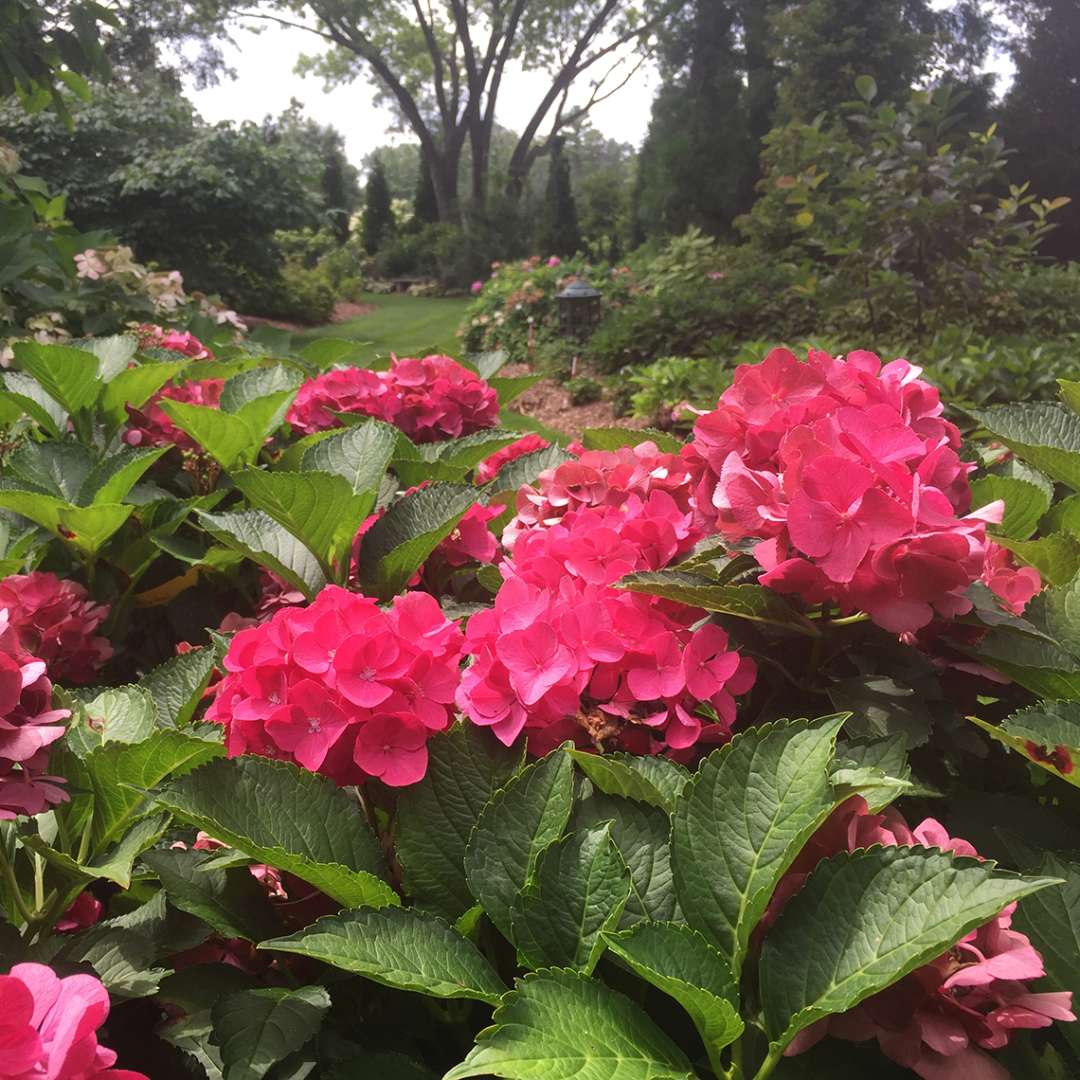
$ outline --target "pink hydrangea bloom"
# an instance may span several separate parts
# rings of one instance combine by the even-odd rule
[[[100,920],[103,910],[102,902],[85,889],[65,911],[55,925],[55,931],[61,933],[68,933],[82,930],[94,925]]]
[[[1014,615],[1022,614],[1027,604],[1041,589],[1042,581],[1038,571],[1032,567],[1017,568],[1011,552],[996,544],[990,543],[987,558],[982,571],[981,580],[1001,601],[1004,607]]]
[[[400,410],[393,422],[415,442],[424,443],[459,437],[497,425],[499,416],[497,393],[488,383],[447,356],[433,355],[418,359],[402,359],[394,363],[386,376],[400,398]]]
[[[8,626],[24,651],[48,664],[52,679],[82,684],[91,682],[103,664],[112,656],[113,650],[107,639],[93,633],[109,614],[109,606],[95,603],[81,584],[70,580],[62,580],[52,573],[39,571],[23,575],[11,575],[0,581],[0,609],[7,609]]]
[[[7,610],[0,610],[0,820],[10,820],[21,815],[34,816],[69,798],[62,788],[63,780],[45,775],[48,759],[48,747],[65,734],[64,721],[71,715],[68,710],[52,709],[52,688],[44,662],[27,654],[20,644],[15,630],[9,625]]]
[[[1033,992],[1028,983],[1045,975],[1042,959],[1025,934],[1010,928],[1015,902],[982,926],[970,932],[943,955],[845,1013],[825,1018],[800,1033],[785,1053],[798,1055],[828,1035],[852,1041],[876,1040],[884,1055],[926,1080],[1008,1080],[1009,1073],[986,1053],[1006,1047],[1013,1030],[1044,1028],[1056,1021],[1075,1021],[1070,992]],[[809,842],[779,886],[764,920],[767,927],[821,859],[876,844],[931,847],[978,859],[977,851],[965,840],[951,837],[938,821],[928,818],[912,830],[895,809],[871,815],[862,797],[855,796],[839,807]]]
[[[155,324],[143,324],[136,329],[140,349],[159,348],[180,353],[190,358],[200,360],[213,358],[212,352],[192,334],[173,329],[169,330]]]
[[[183,450],[201,452],[201,447],[188,435],[176,426],[157,403],[165,399],[214,408],[218,407],[224,383],[223,379],[206,379],[177,386],[168,386],[159,391],[140,409],[127,405],[128,425],[123,435],[123,441],[130,446],[175,446]]]
[[[694,475],[689,463],[679,455],[659,451],[654,443],[646,441],[635,446],[614,451],[589,451],[579,447],[570,447],[577,457],[540,474],[535,485],[523,485],[516,497],[516,515],[504,531],[503,542],[509,548],[513,546],[517,536],[525,530],[553,525],[568,511],[593,506],[622,506],[630,495],[646,500],[654,490],[664,492],[672,498],[683,514],[691,509]],[[696,523],[686,534],[686,551],[705,533]]]
[[[495,425],[498,421],[498,399],[495,390],[477,375],[446,356],[433,355],[419,359],[407,358],[395,361],[388,371],[376,372],[353,368],[326,372],[302,386],[287,415],[288,422],[297,430],[305,434],[338,426],[340,422],[335,413],[346,412],[375,417],[398,427],[415,442],[424,443],[459,437]]]
[[[561,265],[561,260],[558,256],[552,255],[547,260],[547,266],[551,268],[557,267]]]
[[[626,573],[665,566],[682,550],[690,533],[690,517],[666,491],[654,490],[645,501],[636,495],[626,496],[622,507],[601,505],[572,510],[548,528],[532,528],[518,535],[511,557],[500,566],[505,581],[492,608],[472,616],[466,632],[466,651],[474,659],[463,675],[456,699],[460,709],[475,723],[489,727],[508,746],[525,730],[532,753],[541,753],[568,737],[582,745],[615,746],[641,753],[683,752],[697,742],[725,740],[735,720],[734,696],[748,691],[757,673],[752,662],[730,648],[725,632],[713,623],[690,629],[705,613],[610,586]],[[700,702],[708,702],[716,719],[699,714]]]
[[[470,288],[471,295],[478,295],[483,290],[484,284],[482,280],[476,280],[471,283]]]
[[[396,597],[389,610],[381,610],[374,600],[333,586],[324,589],[309,607],[282,607],[266,622],[235,634],[223,663],[226,671],[205,718],[225,725],[228,754],[254,753],[293,761],[310,770],[322,772],[345,785],[376,775],[392,787],[410,784],[423,777],[427,763],[426,738],[450,725],[462,646],[461,629],[446,619],[434,598],[419,592]]]
[[[358,368],[326,371],[301,386],[287,415],[287,420],[294,429],[306,435],[341,425],[335,413],[352,413],[373,417],[393,424],[397,409],[397,401],[392,389],[380,373]]]
[[[59,978],[47,965],[24,963],[13,966],[7,975],[0,976],[0,1075],[19,1080],[149,1080],[144,1074],[113,1068],[117,1058],[116,1053],[98,1044],[96,1033],[109,1013],[109,996],[102,983],[95,976],[80,974]]]
[[[1039,589],[1038,573],[1013,570],[1008,557],[987,539],[986,525],[1001,520],[1001,502],[970,512],[969,464],[959,459],[960,434],[945,418],[937,390],[919,378],[920,370],[900,358],[884,365],[874,354],[858,351],[840,359],[812,350],[805,364],[785,349],[776,349],[761,364],[741,366],[715,410],[697,418],[693,442],[682,455],[695,478],[695,523],[734,541],[747,541],[765,572],[760,583],[812,603],[831,602],[845,612],[861,610],[886,629],[901,635],[919,630],[937,617],[951,619],[972,609],[966,593],[972,582],[984,579],[1014,610]]]
[[[515,442],[499,450],[478,464],[475,470],[475,478],[478,483],[486,483],[494,478],[503,466],[523,456],[549,447],[549,442],[536,434],[529,434]]]

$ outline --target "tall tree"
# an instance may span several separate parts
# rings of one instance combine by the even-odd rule
[[[431,172],[422,154],[417,172],[416,186],[413,202],[413,216],[415,221],[420,224],[429,224],[438,221],[438,203]]]
[[[686,0],[363,0],[311,0],[298,4],[280,0],[257,0],[245,7],[231,7],[233,0],[219,0],[219,14],[252,16],[299,27],[319,35],[330,49],[312,65],[332,82],[347,82],[365,70],[373,76],[405,127],[412,131],[431,170],[441,220],[455,221],[460,219],[459,169],[466,141],[471,148],[471,201],[479,207],[486,203],[496,112],[508,66],[513,63],[547,73],[546,87],[523,126],[508,164],[507,190],[520,195],[530,169],[547,142],[587,115],[590,109],[623,86],[641,61],[627,63],[626,49],[636,44],[646,51],[661,20]],[[591,89],[586,100],[575,104],[573,90],[587,76]],[[289,17],[299,9],[307,21]]]
[[[693,0],[664,28],[662,57],[663,85],[656,98],[646,146],[640,160],[636,204],[641,234],[677,234],[693,224],[714,235],[727,234],[735,217],[749,208],[757,175],[758,146],[769,125],[774,87],[765,42],[767,4],[762,0]]]
[[[874,77],[880,100],[902,101],[918,78],[929,73],[934,51],[937,24],[928,0],[797,0],[784,6],[774,18],[775,54],[783,72],[779,95],[781,118],[807,120],[854,97],[853,82],[860,74]]]
[[[1009,168],[1015,182],[1037,180],[1040,191],[1050,197],[1069,196],[1073,201],[1054,216],[1059,227],[1045,240],[1042,251],[1064,259],[1080,259],[1080,60],[1080,7],[1075,0],[1027,0],[1014,6],[1013,15],[1021,19],[1024,31],[1012,48],[1017,74],[1004,104],[1002,126],[1005,137],[1018,151]]]
[[[365,189],[365,202],[362,221],[362,243],[369,255],[374,255],[394,229],[395,222],[389,188],[381,161],[376,157],[370,169]]]
[[[556,136],[551,147],[549,176],[545,193],[544,205],[537,236],[537,248],[543,255],[572,256],[582,248],[582,242],[572,185],[569,161],[564,151],[562,138]]]

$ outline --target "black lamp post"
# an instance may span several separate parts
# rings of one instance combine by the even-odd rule
[[[580,340],[584,340],[600,321],[602,310],[601,305],[602,293],[593,287],[584,278],[577,278],[555,297],[558,308],[560,332],[565,336]]]

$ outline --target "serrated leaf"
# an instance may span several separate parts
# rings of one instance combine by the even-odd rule
[[[350,358],[355,359],[357,354],[361,351],[363,343],[355,340],[338,338],[319,338],[310,342],[299,351],[299,355],[307,362],[323,370],[343,363]]]
[[[394,988],[441,998],[465,998],[496,1004],[507,989],[480,950],[439,917],[411,909],[385,908],[356,910],[322,918],[300,932],[261,943],[260,949],[294,953],[312,958]]]
[[[437,735],[428,742],[428,769],[422,781],[401,790],[397,800],[396,854],[402,865],[405,888],[414,903],[455,918],[474,904],[465,876],[464,861],[469,838],[486,803],[509,779],[517,767],[520,756],[474,724],[459,724],[448,733]]]
[[[347,906],[383,906],[400,903],[396,894],[382,879],[383,862],[376,839],[356,802],[330,780],[287,762],[249,756],[216,761],[168,786],[157,801],[177,817],[255,859],[296,875]]]
[[[526,484],[533,484],[542,473],[572,459],[571,455],[554,442],[551,446],[522,456],[502,466],[491,483],[490,488],[493,493],[514,492]]]
[[[500,408],[504,407],[544,378],[544,374],[533,374],[529,375],[509,377],[493,377],[486,379],[490,386],[495,390]]]
[[[167,727],[183,727],[189,722],[209,681],[215,662],[214,649],[204,646],[176,656],[150,671],[143,679],[141,684],[150,694],[156,706],[158,724]]]
[[[1062,584],[1043,589],[1030,605],[1027,614],[1042,628],[1053,642],[1075,655],[1080,654],[1080,577],[1075,577]]]
[[[220,407],[223,412],[235,414],[253,401],[282,392],[296,391],[303,380],[298,371],[285,365],[279,365],[261,366],[233,376],[224,383],[220,400]]]
[[[966,718],[998,741],[1024,756],[1028,760],[1070,784],[1080,787],[1080,774],[1076,767],[1080,760],[1080,702],[1064,700],[1060,701],[1044,701],[1014,713],[1000,725],[994,725],[975,716]]]
[[[744,1026],[739,1014],[738,988],[727,962],[699,933],[684,925],[673,923],[647,922],[623,933],[606,935],[608,948],[627,963],[637,975],[678,1001],[691,1017],[705,1045],[717,1077],[724,1074],[718,1052],[741,1035]]]
[[[154,363],[144,363],[132,368],[125,369],[108,382],[102,390],[98,408],[106,424],[107,433],[111,434],[127,420],[126,404],[140,409],[149,398],[188,367],[188,360],[171,360]]]
[[[99,361],[99,376],[106,382],[110,381],[126,368],[135,355],[138,343],[133,335],[118,334],[80,340],[72,342],[73,347],[80,348],[93,354]]]
[[[67,411],[47,394],[31,375],[20,372],[7,372],[2,376],[5,389],[0,396],[0,400],[32,419],[52,438],[56,439],[61,437],[66,425],[68,417]]]
[[[610,823],[612,838],[631,874],[631,892],[618,925],[622,930],[645,920],[662,922],[679,918],[680,912],[675,894],[670,858],[670,821],[667,813],[654,807],[627,799],[594,792],[591,796],[578,802],[575,807],[571,827],[577,829],[601,822]]]
[[[62,441],[39,442],[28,441],[13,452],[7,462],[7,470],[10,476],[26,482],[28,486],[47,493],[68,503],[77,503],[80,488],[93,466],[92,456],[87,448],[77,443]]]
[[[972,507],[977,509],[997,500],[1004,500],[1005,510],[1003,522],[993,530],[1015,540],[1025,540],[1034,532],[1040,520],[1050,507],[1051,497],[1038,486],[1025,480],[1009,477],[992,475],[978,478],[971,483]]]
[[[325,574],[316,557],[305,545],[265,513],[256,509],[218,513],[196,511],[205,529],[217,540],[277,574],[311,599],[327,584]]]
[[[153,941],[133,930],[105,923],[78,933],[65,935],[43,942],[48,949],[41,957],[42,962],[57,963],[88,964],[112,996],[122,998],[142,998],[156,993],[160,981],[172,971],[154,966],[156,950]]]
[[[159,879],[169,902],[177,908],[201,919],[219,933],[228,938],[243,938],[256,943],[281,932],[281,924],[270,907],[263,886],[246,870],[207,869],[206,864],[213,853],[191,850],[172,849],[146,852],[142,860]]]
[[[910,768],[907,761],[907,737],[902,731],[880,738],[863,738],[848,740],[837,748],[831,777],[835,788],[838,776],[837,767],[859,770],[876,770],[879,780],[876,784],[859,783],[859,789],[871,812],[876,813],[883,809],[903,793],[910,785]]]
[[[601,754],[578,750],[569,750],[570,755],[597,788],[607,794],[629,798],[671,812],[676,799],[690,775],[684,767],[669,759],[656,756],[643,756],[616,752]]]
[[[760,979],[766,1031],[774,1047],[785,1048],[798,1032],[823,1017],[846,1011],[942,954],[968,932],[993,918],[1009,903],[1056,883],[1053,878],[1026,878],[996,870],[994,864],[959,858],[936,849],[895,847],[845,853],[820,863],[800,891],[790,899],[766,938],[760,962]]]
[[[135,859],[160,839],[168,824],[168,815],[161,814],[138,821],[126,831],[116,846],[82,864],[71,856],[50,848],[39,836],[30,835],[19,838],[23,845],[35,851],[49,862],[74,878],[88,882],[101,878],[112,882],[124,889],[131,888],[132,870]]]
[[[1071,495],[1058,501],[1052,506],[1039,524],[1040,532],[1045,535],[1056,533],[1066,533],[1075,537],[1080,536],[1080,495]]]
[[[229,470],[240,464],[251,464],[261,444],[261,436],[242,417],[222,412],[215,408],[164,398],[158,402],[159,406],[174,423],[197,443],[225,469]]]
[[[1024,562],[1035,567],[1046,581],[1053,585],[1062,585],[1073,579],[1080,570],[1080,539],[1069,533],[1056,533],[1031,540],[1014,540],[1004,536],[997,539],[999,543],[1010,550]]]
[[[132,488],[155,462],[168,451],[169,447],[155,447],[144,449],[125,449],[102,460],[88,473],[73,501],[83,505],[109,503],[119,503],[127,497]]]
[[[772,724],[749,729],[706,757],[678,800],[672,818],[672,862],[676,892],[686,921],[714,944],[738,975],[753,932],[778,882],[806,842],[840,801],[827,777],[837,734],[844,720],[842,715]]]
[[[1038,989],[1072,991],[1074,1003],[1080,1000],[1080,863],[1066,861],[1050,852],[1043,856],[1039,872],[1042,876],[1064,880],[1062,887],[1046,889],[1027,897],[1019,904],[1012,921],[1012,928],[1026,934],[1042,958],[1046,971],[1046,980]],[[1080,1033],[1074,1024],[1064,1024],[1057,1028],[1076,1053],[1080,1053]]]
[[[538,856],[532,876],[510,909],[514,941],[529,967],[537,968],[546,965],[571,968],[591,975],[605,946],[603,933],[616,928],[631,891],[630,874],[611,838],[611,823],[605,822],[572,833],[546,847]]]
[[[478,1035],[476,1045],[463,1063],[447,1072],[443,1080],[493,1076],[507,1080],[693,1080],[694,1074],[687,1056],[661,1031],[638,1005],[597,981],[574,972],[551,969],[532,974],[519,981],[494,1014],[492,1025]]]
[[[439,543],[450,534],[467,511],[478,502],[478,491],[474,486],[437,483],[405,496],[392,505],[364,536],[360,552],[360,567],[362,576],[381,599],[387,599],[401,591]]]
[[[615,427],[585,429],[582,436],[582,442],[586,449],[614,451],[625,447],[632,448],[644,442],[653,442],[661,452],[678,454],[684,447],[683,442],[673,435],[652,428],[640,429]]]
[[[690,606],[767,624],[777,625],[813,637],[821,636],[819,630],[776,592],[756,584],[730,585],[719,585],[706,576],[673,570],[643,571],[630,574],[616,583],[616,587],[673,600]]]
[[[340,476],[318,472],[270,472],[259,469],[244,469],[233,474],[234,483],[254,507],[270,516],[315,555],[326,571],[331,571],[349,556],[349,551],[364,512],[361,498],[353,494],[347,482]]]
[[[45,392],[69,413],[91,407],[97,399],[100,386],[98,357],[84,350],[64,345],[46,345],[29,341],[20,341],[12,345],[16,360],[22,370],[31,374]]]
[[[516,432],[494,428],[483,430],[454,439],[420,445],[415,447],[422,458],[469,470],[497,451],[517,441],[521,436]]]
[[[992,408],[967,410],[980,424],[1031,465],[1076,490],[1080,490],[1080,418],[1066,407],[1056,403],[1044,402],[999,406]]]
[[[128,685],[104,690],[96,697],[75,712],[75,720],[67,734],[67,745],[77,756],[84,758],[93,751],[111,743],[135,744],[143,741],[153,733],[157,719],[155,705],[148,691],[138,686]]]
[[[494,794],[481,813],[468,844],[465,857],[466,878],[472,894],[481,903],[492,922],[508,940],[513,940],[511,910],[517,896],[529,880],[540,852],[562,834],[571,811],[573,770],[571,759],[563,750],[556,750],[525,768]]]
[[[365,513],[369,513],[373,507],[378,489],[397,444],[397,431],[392,426],[370,418],[365,423],[336,432],[310,446],[304,453],[300,467],[303,471],[316,470],[343,477],[355,494],[371,494],[370,503],[365,503]]]
[[[1055,644],[1024,634],[999,629],[990,631],[970,653],[982,662],[1006,675],[1038,696],[1051,699],[1080,699],[1080,659]]]
[[[129,505],[106,504],[90,507],[78,507],[53,496],[17,490],[0,490],[0,507],[11,510],[51,531],[69,544],[89,554],[96,554],[102,545],[123,526],[134,509]]]
[[[258,449],[283,423],[296,394],[295,390],[284,390],[254,398],[243,405],[233,415],[249,426],[256,436],[256,446],[251,456],[251,462],[257,455]]]
[[[309,986],[293,991],[277,988],[238,991],[219,999],[212,1008],[213,1040],[220,1049],[225,1080],[259,1080],[277,1063],[302,1046],[318,1032],[330,1004],[329,994],[321,987]]]
[[[135,745],[111,744],[89,754],[82,763],[95,798],[93,829],[97,852],[116,841],[135,819],[152,809],[144,792],[151,792],[167,777],[180,775],[224,754],[224,747],[219,743],[171,731],[158,731]]]

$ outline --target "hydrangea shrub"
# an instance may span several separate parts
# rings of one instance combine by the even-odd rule
[[[660,433],[591,429],[577,441],[528,431],[505,407],[512,381],[494,378],[499,358],[397,360],[381,373],[344,366],[351,343],[322,341],[296,354],[146,325],[134,335],[70,346],[18,345],[4,387],[0,549],[0,987],[4,1074],[61,1078],[339,1075],[574,1078],[604,1076],[731,1080],[881,1073],[944,1080],[1070,1075],[1080,1061],[1073,1006],[1080,955],[1070,910],[1080,885],[1074,810],[1080,723],[1074,595],[1080,557],[1072,502],[1080,493],[1080,388],[1065,383],[1062,403],[956,413],[907,360],[778,352],[743,368],[686,444]],[[416,1024],[417,994],[438,999]]]

